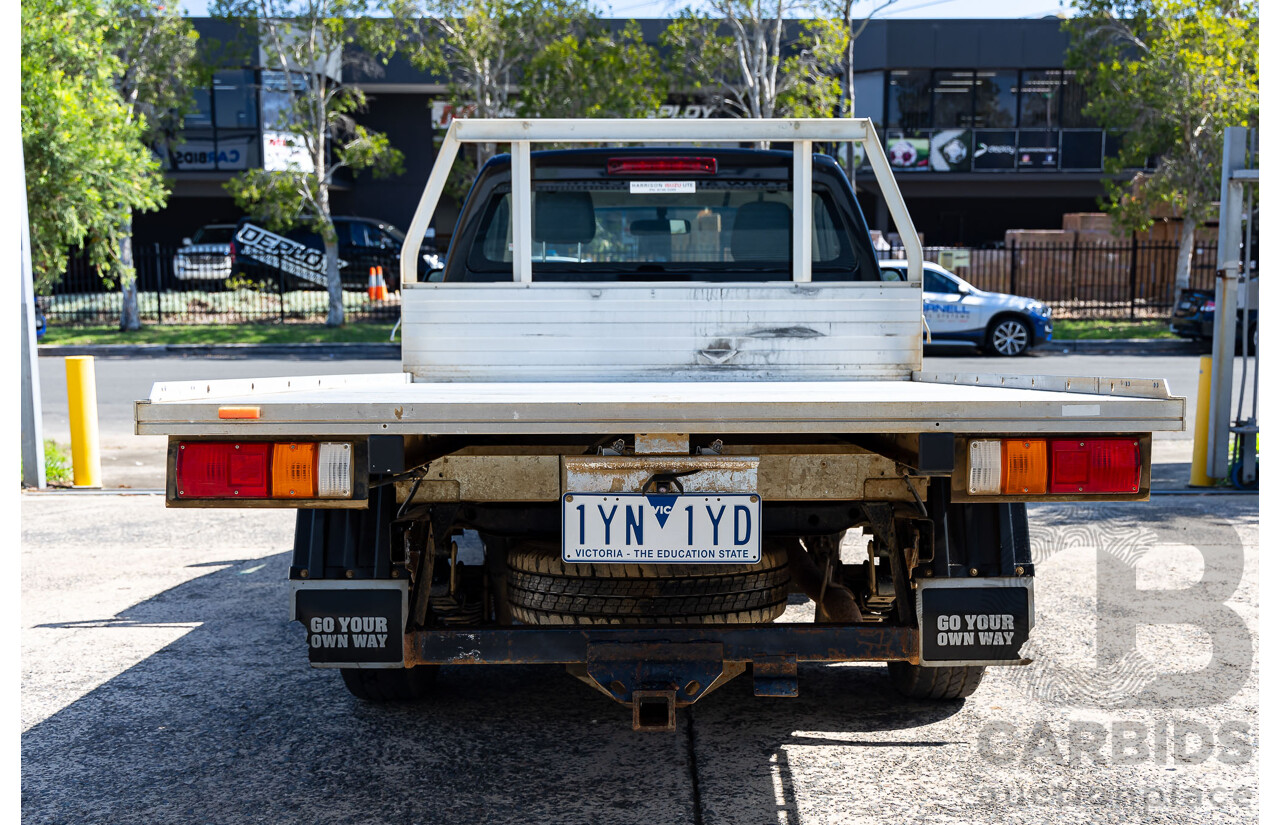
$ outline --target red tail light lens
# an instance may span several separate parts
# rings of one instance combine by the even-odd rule
[[[694,174],[713,175],[717,173],[717,162],[716,158],[700,157],[650,157],[646,158],[612,158],[607,161],[607,172],[611,175],[647,175]]]
[[[1138,442],[1132,439],[1056,439],[1051,442],[1050,479],[1049,492],[1054,494],[1091,493],[1134,493],[1139,491],[1142,465]]]
[[[183,498],[218,497],[241,498],[265,498],[269,496],[271,479],[269,468],[272,445],[261,443],[209,442],[189,442],[180,445],[175,467],[178,495]]]

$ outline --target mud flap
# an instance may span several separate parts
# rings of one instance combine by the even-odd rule
[[[921,633],[921,664],[941,666],[977,665],[1015,665],[1029,663],[1020,653],[1034,623],[1033,577],[1002,577],[973,579],[922,579],[917,584],[917,616]]]
[[[404,668],[404,631],[407,613],[408,581],[365,581],[292,581],[291,618],[303,624],[311,666],[326,668]]]

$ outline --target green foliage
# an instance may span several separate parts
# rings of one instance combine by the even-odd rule
[[[329,190],[339,170],[370,171],[376,178],[403,173],[403,156],[382,133],[371,131],[354,120],[367,103],[360,88],[338,84],[332,77],[339,69],[375,77],[397,49],[400,21],[383,15],[384,5],[370,0],[219,0],[210,6],[215,15],[239,20],[257,36],[265,54],[267,70],[280,72],[286,79],[284,88],[293,90],[275,123],[263,123],[266,129],[290,134],[311,159],[310,168],[293,167],[282,170],[249,170],[226,185],[238,205],[274,229],[281,230],[300,224],[309,225],[327,238],[333,238],[328,201]]]
[[[281,230],[300,224],[314,228],[325,241],[330,302],[329,325],[342,325],[344,312],[329,194],[336,173],[345,169],[355,173],[368,170],[376,177],[403,173],[403,156],[384,136],[357,123],[354,116],[364,109],[367,100],[359,88],[337,82],[334,78],[348,72],[366,77],[377,76],[398,47],[405,22],[396,13],[398,7],[378,0],[216,0],[210,7],[215,15],[238,20],[258,38],[268,68],[283,77],[277,121],[263,127],[283,134],[305,153],[310,162],[281,169],[251,169],[225,185],[238,206],[273,229]]]
[[[848,30],[841,21],[826,19],[803,21],[785,19],[802,8],[792,0],[711,0],[702,12],[684,8],[664,33],[661,41],[670,54],[670,69],[678,88],[708,92],[745,118],[830,116],[839,106],[841,89],[836,72],[848,43]]]
[[[110,14],[117,22],[110,40],[122,68],[116,84],[132,115],[145,123],[147,144],[165,147],[176,140],[184,117],[195,109],[191,89],[207,83],[209,72],[197,56],[199,36],[177,4],[163,5],[151,0],[106,0]]]
[[[665,98],[666,82],[660,59],[653,48],[644,43],[639,26],[633,21],[617,34],[606,26],[586,0],[403,0],[403,13],[417,18],[407,48],[416,67],[449,77],[451,104],[475,117],[637,117],[651,114]]]
[[[1227,126],[1256,126],[1258,115],[1258,8],[1252,2],[1175,0],[1075,0],[1076,17],[1064,23],[1071,36],[1067,66],[1077,69],[1090,97],[1085,112],[1107,129],[1125,133],[1119,157],[1108,160],[1107,172],[1114,175],[1145,166],[1149,157],[1159,158],[1155,172],[1138,175],[1132,182],[1108,182],[1108,209],[1125,228],[1142,230],[1151,224],[1153,212],[1172,210],[1185,216],[1189,225],[1199,224],[1208,216],[1219,192],[1223,132]]]
[[[71,458],[68,452],[64,450],[52,439],[45,439],[44,444],[44,459],[46,483],[50,485],[61,486],[70,485],[73,479]]]
[[[159,209],[166,197],[158,163],[147,145],[147,119],[136,117],[116,87],[124,68],[115,51],[124,22],[95,0],[23,0],[21,119],[33,263],[38,291],[47,294],[62,272],[71,250],[86,249],[92,263],[110,276],[118,262],[119,243],[132,212]]]
[[[579,118],[646,116],[656,111],[665,99],[665,75],[656,51],[644,43],[639,24],[630,20],[623,31],[615,35],[594,17],[572,21],[570,30],[532,56],[523,70],[515,110],[520,116]]]

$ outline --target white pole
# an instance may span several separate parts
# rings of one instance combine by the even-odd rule
[[[532,222],[531,189],[531,146],[528,140],[517,140],[512,142],[511,165],[511,182],[513,242],[513,274],[515,282],[532,283],[532,241],[531,226]]]
[[[793,282],[809,283],[812,279],[812,140],[798,140],[793,142],[793,243],[792,256]]]
[[[21,339],[21,388],[22,484],[27,487],[42,488],[46,486],[37,345],[35,326],[33,276],[31,263],[27,200],[25,186],[25,163],[20,139],[18,142],[18,168],[22,171],[24,196],[21,200],[20,233],[21,307],[20,335]]]

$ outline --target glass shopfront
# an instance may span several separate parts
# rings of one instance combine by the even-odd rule
[[[1072,71],[1057,69],[954,69],[942,70],[904,69],[883,72],[860,72],[855,79],[857,115],[872,118],[881,132],[891,164],[902,172],[978,171],[983,172],[1102,171],[1104,157],[1115,154],[1116,138],[1105,134],[1085,113],[1086,94]]]

